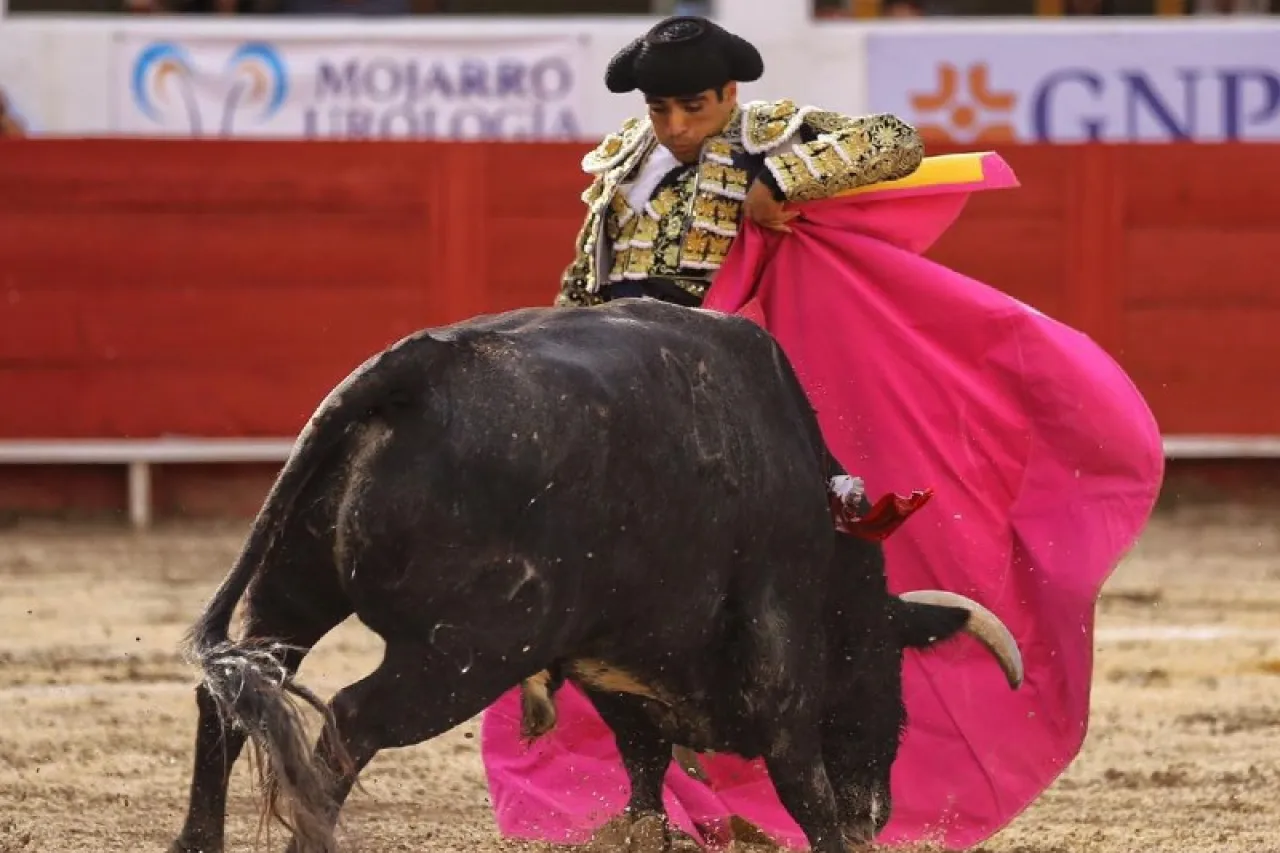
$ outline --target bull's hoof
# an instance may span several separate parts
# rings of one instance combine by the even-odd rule
[[[221,847],[216,848],[212,847],[205,848],[198,845],[191,845],[181,840],[175,840],[166,849],[166,853],[221,853]]]
[[[211,841],[197,837],[193,839],[181,835],[166,847],[166,853],[223,853],[224,846],[221,840]],[[0,845],[0,851],[4,846]]]
[[[666,817],[655,814],[647,814],[636,817],[623,813],[607,823],[597,831],[589,846],[590,853],[668,853],[671,849],[671,833]]]

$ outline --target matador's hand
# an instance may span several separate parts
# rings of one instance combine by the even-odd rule
[[[786,223],[798,216],[800,212],[787,210],[782,202],[775,199],[769,187],[757,178],[752,184],[745,198],[743,209],[746,216],[761,226],[772,230],[790,233],[791,229]]]

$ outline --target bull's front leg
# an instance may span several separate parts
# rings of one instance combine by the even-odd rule
[[[889,781],[865,770],[853,772],[839,769],[829,765],[828,770],[835,794],[844,840],[851,849],[857,849],[857,845],[870,845],[888,822],[892,809]]]
[[[853,730],[840,730],[829,734],[824,744],[824,755],[829,777],[834,788],[846,844],[871,844],[888,822],[892,811],[890,776],[896,753],[898,733],[891,726],[879,731],[867,732],[864,727],[847,727]]]
[[[782,805],[805,834],[813,853],[846,853],[834,791],[824,763],[818,698],[824,696],[825,662],[825,635],[798,615],[815,609],[812,602],[787,602],[773,589],[765,588],[754,606],[743,608],[748,621],[743,635],[744,701],[751,720],[758,732],[767,770]]]
[[[765,760],[768,771],[780,801],[805,834],[814,853],[846,853],[839,812],[833,787],[828,777],[818,740],[816,726],[798,729],[788,726],[780,734]]]
[[[630,783],[631,793],[623,812],[600,829],[593,838],[592,847],[604,851],[627,851],[631,853],[664,853],[671,848],[671,831],[662,800],[665,775],[672,760],[672,745],[646,715],[642,701],[632,696],[586,689],[586,693],[603,720],[612,731]]]

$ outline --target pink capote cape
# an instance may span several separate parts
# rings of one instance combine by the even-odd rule
[[[833,453],[849,471],[864,478],[870,498],[931,487],[935,497],[884,543],[892,591],[935,587],[968,595],[992,609],[1014,633],[1024,656],[1026,679],[1019,691],[1010,690],[994,660],[967,636],[927,652],[907,652],[903,686],[910,720],[892,777],[893,817],[877,841],[884,844],[930,841],[955,849],[977,844],[1001,829],[1051,784],[1077,754],[1086,733],[1090,694],[1094,608],[1099,588],[1144,527],[1163,479],[1160,431],[1142,398],[1123,371],[1086,336],[993,289],[919,256],[950,226],[973,190],[1017,186],[1003,159],[987,153],[929,158],[912,178],[801,206],[789,236],[746,225],[704,304],[711,309],[748,315],[775,334],[799,373]],[[499,830],[508,837],[580,844],[624,806],[629,788],[610,733],[581,693],[568,685],[558,694],[559,725],[531,748],[520,742],[518,692],[508,694],[485,713],[481,746]],[[728,842],[727,816],[737,813],[788,847],[808,847],[803,835],[778,801],[761,762],[713,754],[701,758],[712,788],[670,768],[664,800],[678,827],[714,847]]]

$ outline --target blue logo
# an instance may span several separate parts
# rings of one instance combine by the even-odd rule
[[[204,136],[206,104],[212,104],[211,111],[222,113],[217,118],[217,134],[224,136],[232,134],[238,117],[245,116],[255,123],[261,124],[279,111],[288,93],[289,83],[284,64],[276,48],[266,42],[246,42],[233,52],[219,73],[211,74],[197,67],[184,47],[174,42],[163,41],[151,44],[141,51],[133,67],[131,78],[131,90],[133,101],[142,113],[157,124],[165,124],[165,116],[175,110],[184,111],[191,135]]]
[[[1031,127],[1034,141],[1083,138],[1089,141],[1259,141],[1276,139],[1280,132],[1280,74],[1268,67],[1223,65],[1218,67],[1172,67],[1157,73],[1125,68],[1105,74],[1087,68],[1061,67],[1043,77],[1031,90]]]

